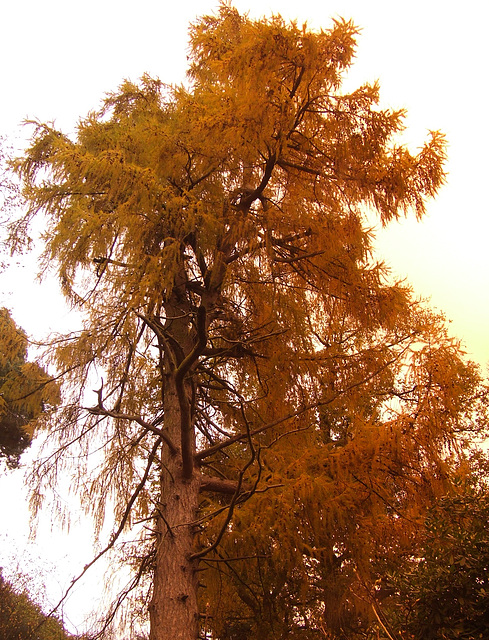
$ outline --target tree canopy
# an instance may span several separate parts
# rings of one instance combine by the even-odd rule
[[[38,418],[56,407],[60,400],[59,388],[39,364],[27,361],[27,350],[28,340],[24,332],[16,325],[7,309],[0,309],[0,457],[5,459],[9,467],[17,467],[21,453],[30,445]]]
[[[9,582],[5,580],[0,569],[0,640],[30,640],[34,637],[38,640],[67,640],[74,637],[67,633],[62,624],[58,619],[46,616],[38,605],[34,603],[27,592],[18,590]]]
[[[482,478],[470,477],[459,483],[454,492],[435,501],[429,510],[418,554],[401,572],[392,574],[389,578],[394,602],[389,607],[394,626],[402,633],[415,640],[461,639],[480,640],[486,637],[489,626],[489,569],[488,536],[489,496],[487,484],[487,461],[486,457]]]
[[[29,210],[17,227],[17,240],[33,215],[45,216],[43,269],[55,269],[66,298],[84,312],[84,328],[54,342],[48,360],[63,376],[67,398],[51,430],[58,452],[38,462],[38,495],[78,456],[77,485],[100,531],[109,503],[116,522],[106,549],[113,548],[123,532],[133,531],[134,544],[124,543],[123,557],[135,570],[131,589],[149,587],[145,605],[151,624],[151,640],[211,638],[364,638],[373,623],[384,627],[373,587],[388,565],[398,565],[409,552],[426,507],[451,484],[451,470],[460,466],[462,435],[484,426],[484,401],[479,374],[447,332],[444,321],[417,302],[406,283],[389,282],[385,266],[375,260],[369,223],[374,212],[383,225],[411,212],[419,218],[444,181],[445,139],[436,131],[416,154],[397,142],[405,112],[379,108],[379,86],[367,84],[348,94],[341,91],[342,78],[354,59],[356,29],[351,22],[336,20],[328,30],[312,31],[276,17],[254,21],[223,2],[216,15],[203,17],[191,27],[189,86],[169,87],[147,75],[137,84],[128,81],[106,98],[101,109],[81,120],[74,140],[48,125],[37,123],[31,146],[17,164]]]

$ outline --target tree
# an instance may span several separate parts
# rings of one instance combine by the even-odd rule
[[[13,179],[12,173],[9,169],[9,162],[13,152],[5,137],[0,136],[0,255],[2,255],[6,247],[4,232],[8,220],[11,214],[20,203],[18,182]],[[0,270],[4,269],[6,265],[3,260],[0,263]]]
[[[151,640],[255,637],[344,637],[348,612],[358,609],[353,590],[375,576],[410,539],[419,513],[449,481],[447,448],[468,427],[479,380],[475,366],[464,363],[458,345],[449,339],[442,321],[416,303],[407,285],[387,283],[384,265],[374,262],[367,215],[373,209],[384,225],[412,210],[421,219],[427,201],[443,183],[444,140],[435,132],[416,156],[395,142],[405,114],[378,108],[378,85],[365,85],[350,94],[341,94],[341,81],[354,56],[356,28],[349,22],[335,21],[330,29],[316,33],[279,18],[254,21],[222,3],[216,16],[204,17],[191,28],[190,88],[168,87],[146,75],[138,85],[126,82],[80,124],[75,141],[48,125],[37,123],[31,146],[17,165],[29,211],[20,229],[37,213],[46,217],[44,265],[56,268],[65,297],[85,312],[84,329],[57,341],[49,355],[71,393],[52,430],[59,452],[38,464],[39,485],[55,483],[67,450],[80,455],[79,488],[100,529],[109,499],[117,521],[107,551],[132,527],[137,540],[124,552],[135,568],[133,587],[149,580]],[[90,467],[90,451],[103,451],[102,464]],[[90,404],[86,393],[96,386],[96,399]]]
[[[0,312],[0,457],[5,459],[10,468],[18,465],[20,456],[30,444],[34,433],[34,426],[39,417],[50,412],[60,401],[59,387],[51,379],[47,372],[37,363],[27,361],[27,350],[28,340],[24,332],[16,326],[8,310],[3,308]]]
[[[487,526],[489,515],[489,496],[487,488],[487,460],[484,481],[461,482],[454,492],[437,500],[429,510],[422,542],[418,556],[402,574],[395,574],[390,577],[390,582],[395,598],[391,606],[393,623],[399,631],[414,640],[451,640],[462,639],[473,640],[486,638],[489,625],[489,544]]]
[[[4,579],[0,569],[0,640],[29,640],[34,637],[38,640],[66,640],[73,637],[66,632],[60,621],[52,617],[48,619],[38,606],[34,603],[26,592],[20,592]]]

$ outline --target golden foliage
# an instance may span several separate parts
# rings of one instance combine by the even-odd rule
[[[108,496],[112,498],[118,523],[113,540],[135,519],[158,518],[165,497],[157,495],[163,478],[178,458],[184,482],[201,475],[203,489],[199,514],[188,514],[200,531],[192,559],[203,567],[202,602],[208,628],[222,640],[241,636],[317,638],[319,632],[341,637],[347,626],[363,629],[361,585],[376,582],[386,563],[397,563],[410,552],[420,519],[433,496],[445,491],[461,454],[459,436],[483,425],[486,412],[479,374],[446,333],[443,320],[421,307],[405,284],[388,282],[385,266],[375,262],[366,213],[374,209],[383,225],[411,211],[420,219],[427,202],[444,183],[444,137],[436,131],[417,155],[396,144],[405,113],[378,109],[378,85],[366,85],[349,94],[341,93],[341,81],[354,56],[356,28],[349,22],[336,20],[330,29],[316,32],[274,18],[255,22],[223,3],[217,15],[203,18],[191,27],[190,87],[169,87],[145,75],[139,84],[127,82],[107,97],[101,110],[81,120],[75,141],[46,125],[36,125],[31,147],[17,164],[31,215],[46,214],[44,266],[55,266],[65,295],[85,313],[85,329],[54,344],[50,356],[73,392],[58,428],[59,454],[38,470],[38,480],[55,482],[65,447],[75,444],[87,466],[91,448],[100,447],[100,463],[91,477],[79,476],[89,510],[97,510],[100,528]],[[101,384],[90,407],[85,392]]]

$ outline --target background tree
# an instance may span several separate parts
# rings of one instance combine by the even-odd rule
[[[474,366],[464,363],[457,345],[448,338],[442,322],[416,303],[406,285],[386,283],[384,266],[374,261],[367,215],[373,208],[384,225],[413,209],[418,218],[443,182],[444,142],[437,132],[416,155],[395,142],[403,124],[403,112],[378,109],[378,86],[368,84],[349,94],[340,93],[341,81],[354,56],[356,28],[349,22],[336,21],[329,30],[313,32],[275,18],[255,22],[223,3],[216,16],[204,17],[191,28],[190,87],[166,87],[149,76],[108,96],[102,109],[81,121],[74,141],[48,125],[37,124],[31,147],[17,164],[30,210],[19,226],[21,234],[34,214],[45,215],[44,267],[56,267],[64,295],[86,313],[83,329],[55,342],[49,356],[72,392],[51,431],[58,452],[38,462],[38,496],[78,454],[77,485],[100,530],[108,503],[117,522],[104,554],[132,527],[136,544],[125,544],[125,556],[136,569],[131,589],[149,582],[151,639],[194,640],[205,632],[219,638],[258,637],[345,637],[359,608],[376,611],[354,592],[376,579],[381,567],[409,543],[418,516],[450,480],[449,444],[455,457],[458,433],[471,428],[480,381]],[[98,388],[91,405],[86,391]]]
[[[34,637],[38,640],[66,640],[74,637],[67,633],[60,621],[53,617],[47,618],[39,606],[34,603],[27,592],[15,589],[13,585],[5,580],[0,569],[0,640],[29,640]]]
[[[7,225],[12,213],[20,204],[20,191],[18,181],[14,177],[9,169],[9,163],[13,154],[12,148],[9,145],[7,140],[4,136],[0,136],[0,258],[0,271],[6,267],[6,263],[3,258],[6,248]]]
[[[8,310],[3,308],[0,312],[0,457],[4,458],[10,468],[18,465],[20,455],[30,445],[34,432],[34,426],[39,417],[44,414],[44,418],[60,402],[59,388],[41,366],[27,360],[27,351],[28,341],[24,332],[16,326]]]
[[[469,639],[473,640],[485,638],[489,627],[489,553],[487,524],[489,516],[489,497],[487,485],[487,458],[482,482],[475,476],[466,478],[455,487],[452,493],[437,500],[429,510],[418,554],[403,572],[393,573],[389,578],[392,594],[392,602],[389,607],[393,626],[401,633],[414,640]]]

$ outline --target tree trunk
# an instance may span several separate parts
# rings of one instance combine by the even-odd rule
[[[199,636],[199,614],[197,596],[198,585],[197,562],[189,559],[194,551],[194,522],[197,511],[200,481],[198,472],[194,472],[189,480],[183,477],[181,454],[171,455],[166,446],[162,452],[162,466],[160,480],[161,493],[159,511],[156,520],[157,542],[154,572],[153,593],[150,609],[150,640],[196,640]],[[179,445],[181,428],[179,403],[173,379],[168,375],[168,383],[165,387],[165,426],[171,439]]]

